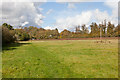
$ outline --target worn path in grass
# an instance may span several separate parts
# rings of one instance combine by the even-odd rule
[[[115,40],[108,40],[112,42],[111,43],[105,42],[107,43],[96,43],[96,40],[72,40],[46,41],[32,41],[23,42],[12,44],[8,47],[4,47],[3,49],[2,60],[3,64],[2,62],[3,69],[2,67],[3,73],[3,77],[6,78],[51,78],[117,78],[118,76],[118,43],[117,39]]]

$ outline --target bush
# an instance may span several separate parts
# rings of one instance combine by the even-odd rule
[[[30,39],[30,38],[29,34],[22,29],[16,29],[15,32],[17,39],[18,40],[22,41],[26,41]]]
[[[24,34],[23,32],[20,38],[21,41],[26,41],[30,39],[29,33],[28,35],[25,31]]]
[[[16,39],[14,35],[15,35],[14,32],[14,30],[9,30],[8,28],[4,27],[2,27],[2,41],[3,45],[9,43],[13,43]]]

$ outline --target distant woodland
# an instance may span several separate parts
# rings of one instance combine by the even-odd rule
[[[75,31],[73,32],[70,31],[65,29],[61,32],[59,33],[57,28],[53,30],[47,30],[43,28],[38,28],[33,26],[25,27],[19,27],[19,29],[14,29],[12,25],[11,27],[11,25],[6,23],[2,24],[2,42],[3,44],[10,43],[17,41],[35,40],[48,39],[63,39],[70,38],[68,39],[73,38],[89,38],[104,37],[119,37],[120,35],[119,33],[120,31],[119,29],[120,25],[115,26],[114,24],[111,24],[111,22],[108,22],[107,25],[105,20],[104,23],[100,24],[92,23],[91,22],[90,29],[89,31],[85,24],[81,25],[75,26]]]

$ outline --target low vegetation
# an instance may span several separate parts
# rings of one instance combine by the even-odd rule
[[[55,40],[33,41],[28,41],[16,43],[14,43],[5,47],[3,47],[2,62],[2,74],[3,78],[117,78],[118,76],[118,41],[117,39],[114,39],[110,40],[102,40],[104,41],[103,43],[99,43],[99,40]]]
[[[90,38],[94,38],[105,37],[103,38],[110,37],[119,37],[120,35],[118,34],[120,30],[119,29],[120,25],[115,26],[109,22],[107,23],[109,24],[99,24],[93,23],[90,25],[90,29],[89,31],[86,25],[79,26],[79,25],[74,27],[76,28],[75,32],[72,32],[66,29],[62,31],[59,34],[59,30],[57,28],[53,30],[47,30],[43,28],[33,27],[35,26],[24,27],[20,27],[16,29],[12,28],[14,27],[10,25],[6,23],[5,22],[2,26],[2,41],[3,45],[2,60],[2,74],[3,78],[117,78],[118,76],[118,41],[117,39],[113,39],[109,40],[108,39],[100,41],[101,40],[89,40],[89,37]],[[88,40],[63,40],[66,39],[77,39],[81,38],[88,39]],[[54,39],[53,41],[47,39]],[[62,39],[60,40],[54,40],[56,39]]]

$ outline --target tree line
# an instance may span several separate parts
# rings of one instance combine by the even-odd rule
[[[46,39],[58,39],[73,38],[88,38],[103,37],[119,37],[120,35],[120,34],[118,34],[120,31],[119,29],[120,25],[115,26],[114,24],[110,24],[112,23],[110,22],[109,21],[107,25],[106,22],[103,24],[91,23],[90,28],[90,32],[88,29],[85,24],[81,26],[77,25],[79,26],[76,26],[76,28],[75,32],[72,32],[66,29],[65,29],[61,32],[59,33],[57,28],[53,30],[47,30],[43,28],[39,28],[32,26],[16,29],[12,28],[14,27],[12,26],[11,25],[6,23],[2,24],[2,42],[3,44],[10,43],[17,41],[35,40]]]

